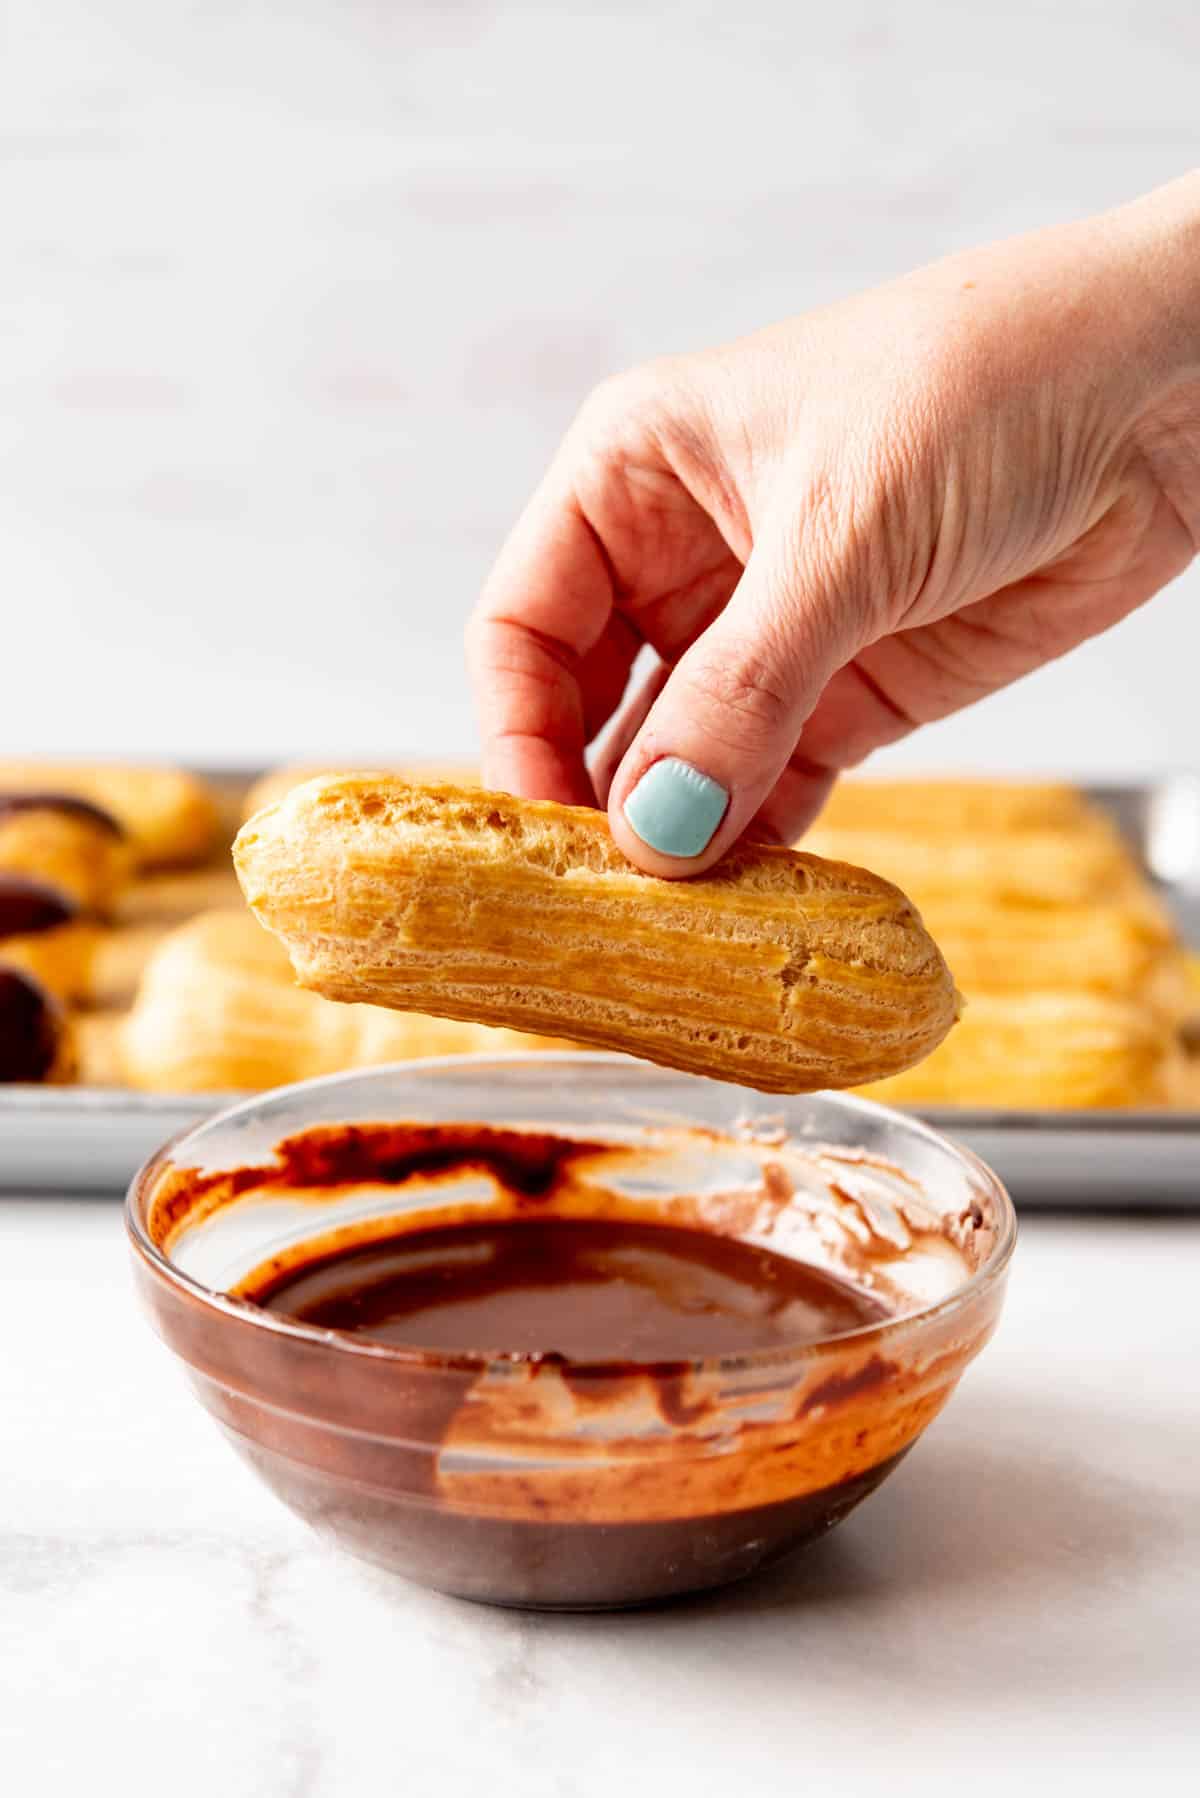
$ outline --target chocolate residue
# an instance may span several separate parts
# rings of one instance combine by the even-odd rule
[[[660,1414],[666,1424],[678,1430],[692,1430],[706,1418],[715,1418],[719,1411],[719,1406],[711,1393],[698,1395],[691,1375],[693,1371],[687,1363],[674,1366],[664,1366],[657,1370],[655,1397]]]
[[[857,1368],[846,1372],[835,1372],[806,1393],[801,1410],[802,1416],[818,1408],[845,1401],[877,1387],[897,1372],[896,1365],[874,1354],[870,1359]]]
[[[0,871],[0,942],[5,938],[37,934],[71,921],[78,916],[78,906],[70,897],[54,886],[23,875]]]
[[[24,791],[16,793],[0,792],[0,823],[6,815],[24,812],[51,811],[70,816],[99,827],[115,837],[123,839],[126,834],[122,825],[113,815],[98,805],[79,796],[51,791]]]
[[[454,1180],[471,1173],[486,1174],[501,1188],[528,1200],[546,1200],[563,1184],[572,1165],[583,1158],[604,1153],[609,1145],[540,1133],[474,1125],[399,1124],[317,1125],[280,1141],[270,1162],[207,1175],[196,1169],[168,1167],[154,1190],[148,1220],[150,1239],[161,1249],[185,1220],[190,1226],[253,1188],[281,1187],[330,1199],[347,1186],[370,1184],[400,1186],[418,1177],[430,1183]]]

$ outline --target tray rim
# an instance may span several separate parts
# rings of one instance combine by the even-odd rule
[[[950,1135],[957,1129],[1008,1130],[1023,1132],[1074,1131],[1084,1135],[1100,1133],[1182,1136],[1200,1132],[1200,1111],[1082,1109],[1033,1111],[998,1108],[900,1104],[884,1108],[922,1119]],[[197,1092],[146,1093],[123,1088],[20,1085],[0,1090],[0,1126],[6,1113],[39,1113],[49,1122],[59,1115],[76,1116],[82,1112],[153,1118],[191,1108],[211,1112],[260,1096],[255,1090],[228,1089]],[[401,1067],[436,1058],[420,1057],[394,1065]],[[768,1104],[778,1095],[757,1092],[756,1096]],[[757,1089],[745,1088],[746,1094],[755,1094]]]

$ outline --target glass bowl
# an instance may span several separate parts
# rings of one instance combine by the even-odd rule
[[[914,1120],[852,1096],[819,1094],[781,1100],[616,1057],[541,1053],[414,1063],[316,1080],[253,1098],[178,1137],[141,1169],[126,1207],[138,1288],[157,1330],[238,1452],[288,1506],[345,1549],[447,1593],[509,1605],[590,1610],[649,1602],[737,1579],[830,1529],[883,1480],[944,1404],[997,1323],[1016,1228],[1012,1204],[996,1177],[973,1156]],[[401,1229],[517,1213],[532,1206],[542,1215],[625,1215],[707,1229],[808,1261],[888,1303],[887,1321],[767,1352],[665,1362],[572,1361],[559,1354],[436,1351],[304,1324],[237,1296],[254,1270],[285,1265],[316,1245],[356,1244]],[[506,1150],[450,1152],[479,1126]],[[577,1157],[570,1181],[553,1177],[564,1142]]]

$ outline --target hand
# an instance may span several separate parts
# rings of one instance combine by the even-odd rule
[[[996,690],[1117,621],[1184,569],[1200,541],[1200,177],[1190,177],[1113,214],[952,258],[897,282],[710,353],[661,360],[606,383],[588,400],[496,564],[468,631],[468,649],[481,719],[486,783],[529,797],[608,805],[614,837],[633,862],[656,875],[691,875],[711,863],[750,825],[792,842],[814,818],[836,774],[915,728]],[[625,696],[631,666],[645,643],[661,658],[643,691]],[[584,751],[608,724],[605,749],[589,775]]]

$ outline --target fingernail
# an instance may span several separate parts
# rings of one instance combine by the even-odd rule
[[[686,859],[701,854],[713,837],[728,807],[729,794],[721,784],[678,757],[666,757],[651,765],[624,802],[624,818],[639,838],[650,848],[662,854]]]

